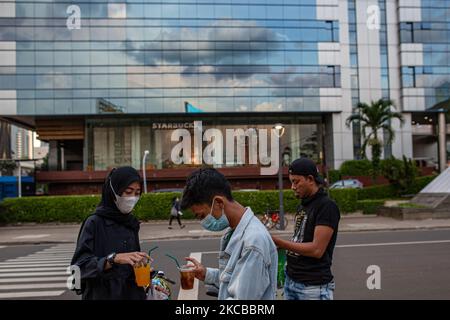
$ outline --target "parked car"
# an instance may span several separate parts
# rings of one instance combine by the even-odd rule
[[[331,185],[330,189],[359,189],[363,188],[363,183],[356,179],[347,179],[345,180],[340,180],[336,182]]]

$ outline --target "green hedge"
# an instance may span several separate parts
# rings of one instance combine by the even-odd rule
[[[396,189],[391,185],[384,185],[380,186],[376,186],[368,187],[361,189],[358,190],[358,200],[379,199],[384,199],[398,197],[398,195]]]
[[[340,170],[341,175],[346,176],[365,176],[369,175],[372,170],[372,164],[369,160],[365,159],[363,160],[348,160],[343,162],[339,170]]]
[[[413,184],[409,187],[407,189],[405,193],[405,194],[410,195],[416,194],[419,192],[429,184],[436,176],[434,175],[432,176],[427,176],[416,178]]]
[[[49,197],[29,197],[5,199],[0,205],[0,223],[33,222],[41,223],[48,222],[80,222],[86,217],[94,211],[96,206],[100,200],[100,196],[53,196]],[[141,220],[147,220],[168,219],[173,196],[181,196],[177,193],[161,193],[143,195],[133,213]],[[240,203],[245,206],[251,206],[253,211],[257,214],[263,214],[267,208],[272,209],[278,209],[279,197],[278,191],[259,191],[257,192],[233,192],[234,198]],[[358,209],[356,205],[357,200],[358,190],[348,189],[341,190],[331,190],[330,195],[336,201],[342,212],[352,212]],[[292,190],[284,190],[284,207],[286,212],[295,212],[299,202]],[[185,211],[182,219],[190,219],[194,218],[193,214],[189,211]]]
[[[404,195],[412,195],[416,194],[422,190],[425,186],[433,180],[437,176],[426,176],[422,177],[416,178],[413,184],[407,188],[406,192],[400,193],[398,189],[391,185],[387,185],[368,187],[358,190],[358,200],[377,199],[385,199],[398,197]]]
[[[328,172],[328,176],[330,185],[340,180],[341,178],[341,174],[340,170],[329,170]]]
[[[11,198],[3,200],[0,204],[0,222],[4,223],[27,222],[36,222],[40,223],[47,222],[72,222],[81,221],[94,210],[100,200],[100,196],[50,196],[46,197],[33,197]]]
[[[359,200],[356,205],[358,210],[360,210],[365,214],[375,214],[380,207],[384,205],[385,200],[383,199],[378,199],[372,200],[374,199],[370,200]]]
[[[100,200],[100,196],[52,196],[48,197],[29,197],[5,199],[0,205],[0,223],[35,222],[41,223],[46,222],[80,222],[94,211]],[[139,219],[144,220],[165,219],[169,217],[172,199],[175,196],[180,196],[180,193],[160,193],[158,194],[148,194],[143,196],[135,208],[134,213]],[[185,218],[193,218],[192,212],[187,212],[182,216]]]
[[[271,191],[244,192],[238,192],[240,191],[233,192],[233,196],[236,201],[245,206],[250,206],[255,214],[262,214],[268,209],[274,210],[278,209],[279,205],[279,192],[270,190]],[[285,212],[295,212],[298,205],[299,201],[295,196],[293,190],[284,190],[283,193],[284,206]]]
[[[134,214],[141,220],[147,220],[168,219],[170,215],[171,204],[174,197],[181,197],[181,193],[175,193],[170,192],[166,193],[152,193],[143,195],[134,210]],[[190,212],[186,212],[183,214],[183,218],[188,219],[193,218],[193,214]]]
[[[6,199],[0,203],[0,223],[35,222],[41,223],[48,222],[80,222],[86,217],[93,212],[100,200],[100,196],[51,196],[47,197],[32,197],[12,198]],[[170,214],[170,210],[173,197],[177,196],[180,197],[180,193],[154,193],[143,195],[136,207],[133,213],[141,220],[147,220],[168,219]],[[260,191],[256,192],[233,192],[233,197],[244,206],[251,206],[253,211],[258,214],[262,214],[267,208],[272,209],[277,209],[279,201],[278,191]],[[295,212],[298,201],[291,190],[284,190],[284,204],[286,212]],[[189,210],[184,212],[183,219],[191,219],[195,216]]]
[[[353,212],[357,210],[356,203],[358,199],[358,190],[356,189],[331,189],[330,192],[330,196],[336,203],[340,209],[343,213]]]
[[[51,196],[47,197],[27,197],[6,199],[0,203],[0,223],[33,222],[79,222],[93,212],[100,200],[100,196]],[[353,212],[357,210],[362,210],[366,212],[371,212],[372,208],[380,202],[360,201],[362,200],[385,199],[394,198],[398,196],[395,189],[388,185],[359,189],[336,189],[330,190],[330,197],[334,199],[343,213]],[[133,213],[142,220],[169,219],[172,198],[181,195],[178,193],[152,193],[143,195]],[[232,194],[238,202],[245,206],[250,206],[256,214],[262,214],[267,209],[277,209],[279,202],[278,190],[272,191],[263,191],[249,192],[237,191]],[[299,202],[292,190],[284,190],[284,206],[286,212],[294,213]],[[421,177],[407,190],[408,194],[413,194],[419,191],[435,177]],[[195,217],[187,210],[183,215],[183,219],[190,219]]]

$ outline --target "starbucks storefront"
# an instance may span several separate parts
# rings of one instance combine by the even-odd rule
[[[301,156],[307,156],[320,164],[323,158],[323,127],[321,117],[287,117],[283,119],[279,117],[253,117],[213,117],[191,118],[181,117],[117,118],[98,118],[86,120],[87,136],[86,145],[85,170],[92,171],[108,170],[117,166],[131,165],[136,168],[141,168],[143,155],[145,150],[149,151],[146,161],[146,169],[150,170],[183,168],[200,166],[206,164],[202,158],[195,155],[195,140],[199,138],[195,136],[194,123],[201,124],[201,131],[202,151],[207,149],[212,140],[203,134],[215,129],[223,139],[221,143],[223,155],[214,166],[219,168],[226,167],[236,167],[257,166],[262,164],[259,158],[256,164],[251,152],[257,152],[252,148],[249,136],[243,140],[245,152],[244,161],[239,161],[238,140],[235,136],[233,141],[227,141],[230,133],[254,129],[257,134],[262,132],[267,133],[267,153],[269,157],[272,153],[270,135],[275,123],[282,123],[285,129],[280,138],[283,162],[287,163]],[[174,147],[182,140],[173,132],[177,130],[191,133],[191,155],[181,163],[177,163],[173,158]],[[229,150],[230,142],[235,149],[234,159],[230,162]]]

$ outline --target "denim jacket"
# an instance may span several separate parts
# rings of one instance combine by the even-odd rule
[[[205,285],[212,285],[219,288],[218,299],[221,300],[229,299],[250,300],[270,300],[275,299],[277,280],[277,276],[278,258],[276,246],[273,242],[269,233],[265,227],[254,214],[250,208],[247,208],[234,232],[230,227],[220,241],[219,268],[207,268],[205,280]]]

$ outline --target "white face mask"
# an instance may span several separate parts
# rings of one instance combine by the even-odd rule
[[[113,192],[115,196],[115,203],[120,212],[124,214],[129,214],[133,209],[137,203],[139,201],[140,197],[134,196],[128,197],[122,196],[118,196],[115,192],[110,180],[110,185]]]

